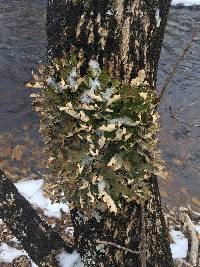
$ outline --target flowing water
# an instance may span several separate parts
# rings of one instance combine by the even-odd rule
[[[14,0],[10,1],[0,0],[0,167],[14,180],[30,177],[39,179],[44,171],[43,164],[45,158],[42,150],[41,139],[38,129],[38,116],[31,110],[30,89],[24,88],[24,83],[30,80],[32,70],[41,62],[45,60],[46,50],[45,22],[46,0]],[[200,181],[200,127],[192,127],[177,121],[170,115],[169,109],[171,105],[173,113],[179,120],[192,124],[200,124],[200,33],[194,40],[191,49],[179,67],[175,76],[160,105],[161,121],[160,144],[169,174],[167,179],[160,182],[163,201],[173,205],[183,205],[190,202],[196,210],[200,209],[200,195],[199,191]],[[183,46],[187,41],[197,21],[200,17],[200,11],[185,9],[171,9],[160,62],[158,80],[158,89],[162,88],[164,81]]]
[[[164,96],[160,106],[161,122],[161,130],[160,134],[161,146],[164,158],[166,161],[168,173],[168,182],[161,182],[162,186],[161,191],[165,201],[165,197],[172,204],[182,205],[185,203],[192,203],[199,211],[200,207],[200,152],[200,127],[195,127],[189,126],[186,124],[200,125],[200,31],[193,41],[191,48],[180,65],[169,88]],[[185,9],[171,9],[162,50],[158,75],[158,89],[162,88],[162,86],[172,66],[190,37],[200,18],[200,10],[192,10],[184,8]],[[173,118],[168,110],[170,106],[176,118],[185,123],[180,123]]]

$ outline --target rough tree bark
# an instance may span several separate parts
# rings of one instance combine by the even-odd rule
[[[51,266],[56,267],[57,263],[55,257],[60,251],[64,249],[70,253],[74,250],[68,245],[62,239],[46,222],[42,220],[35,210],[31,207],[30,203],[21,195],[19,193],[17,189],[14,185],[4,174],[0,169],[0,218],[4,221],[11,231],[21,243],[23,247],[26,251],[32,260],[39,266]]]
[[[47,21],[48,53],[50,59],[61,58],[65,55],[81,53],[85,61],[81,69],[82,75],[86,72],[91,59],[97,60],[101,68],[109,70],[109,73],[115,77],[119,77],[123,82],[128,83],[138,75],[138,71],[144,69],[146,74],[146,79],[152,89],[156,89],[157,67],[170,4],[170,0],[58,0],[48,0]],[[108,212],[101,213],[99,221],[92,217],[89,221],[80,220],[80,214],[78,209],[73,209],[71,213],[74,226],[75,244],[82,256],[86,266],[104,266],[115,267],[119,266],[150,267],[169,267],[173,266],[168,237],[168,231],[166,227],[162,211],[159,191],[156,176],[152,176],[147,182],[152,193],[143,205],[135,202],[123,203],[123,213],[116,214]],[[101,244],[104,248],[104,254],[100,248]]]

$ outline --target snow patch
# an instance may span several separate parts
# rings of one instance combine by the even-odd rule
[[[15,248],[9,246],[5,243],[1,243],[0,248],[0,263],[12,263],[13,261],[14,260],[22,256],[27,256],[27,258],[29,258],[27,254],[24,250],[19,250]],[[31,267],[38,267],[32,260],[31,262]]]
[[[81,97],[81,102],[87,104],[93,103],[94,102],[90,96],[91,95],[95,94],[96,89],[99,88],[100,88],[100,83],[98,79],[99,78],[95,78],[95,79],[90,81],[90,89],[89,89],[84,92],[83,93]]]
[[[169,246],[171,246],[171,250],[173,258],[175,259],[182,258],[182,259],[187,257],[188,245],[188,241],[184,234],[180,231],[172,230],[170,232],[173,239],[174,243]]]
[[[63,92],[63,88],[57,83],[56,83],[54,79],[50,78],[49,77],[46,81],[49,86],[53,87],[55,91],[59,93],[59,92]]]
[[[68,235],[73,236],[74,234],[74,227],[66,227],[65,231]]]
[[[80,256],[76,251],[71,254],[64,252],[63,252],[56,257],[57,261],[58,260],[60,267],[83,267],[83,264],[81,262]]]
[[[98,61],[94,60],[90,60],[89,65],[90,67],[93,71],[96,76],[98,76],[99,75],[101,71]]]
[[[170,4],[175,5],[181,4],[185,6],[200,5],[200,0],[172,0],[172,3]]]
[[[5,243],[1,243],[0,248],[0,263],[12,263],[13,261],[21,256],[27,256],[28,259],[30,259],[27,254],[24,250],[19,250],[15,248],[9,246]],[[56,257],[60,267],[83,267],[83,265],[81,262],[80,256],[75,250],[72,254],[66,253],[68,252],[63,252]],[[31,267],[38,267],[35,263],[31,261]]]
[[[98,189],[99,191],[103,191],[105,189],[106,185],[105,181],[99,181],[98,184]]]
[[[198,225],[195,226],[197,232],[200,234],[200,224]]]
[[[77,88],[76,87],[77,81],[76,82],[77,74],[76,68],[73,68],[68,78],[69,87],[73,89]]]
[[[159,8],[158,10],[157,8],[155,16],[157,24],[157,27],[160,27],[161,20]]]
[[[12,263],[13,260],[23,255],[24,255],[24,251],[20,250],[18,250],[9,246],[5,243],[1,243],[0,248],[0,262],[8,263]]]
[[[66,213],[70,212],[69,211],[69,208],[67,204],[63,203],[52,203],[50,199],[45,197],[44,196],[42,189],[44,182],[43,180],[31,180],[27,181],[21,181],[15,184],[15,185],[20,193],[33,205],[37,207],[41,208],[46,216],[51,217],[60,218],[61,216],[61,210]]]

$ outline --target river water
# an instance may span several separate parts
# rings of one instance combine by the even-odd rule
[[[45,157],[42,151],[41,137],[38,131],[38,118],[31,108],[30,94],[31,90],[24,87],[24,83],[30,80],[32,71],[37,65],[45,60],[46,50],[45,22],[46,0],[14,0],[10,1],[0,0],[0,167],[15,180],[23,178],[41,178],[45,171],[43,167]],[[161,122],[160,141],[163,157],[166,162],[168,176],[166,180],[160,180],[161,192],[164,201],[173,206],[188,204],[192,205],[196,210],[200,210],[200,139],[200,127],[192,127],[174,120],[170,114],[168,107],[172,106],[173,114],[180,120],[192,124],[200,124],[200,33],[194,40],[191,49],[179,67],[175,76],[160,105]],[[200,10],[176,9],[171,8],[159,66],[158,90],[160,90],[176,58],[180,53],[200,17]]]

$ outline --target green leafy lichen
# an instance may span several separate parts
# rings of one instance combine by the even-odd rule
[[[69,59],[55,60],[52,67],[43,76],[43,88],[40,93],[33,96],[36,109],[40,114],[41,120],[41,129],[44,139],[45,147],[49,154],[49,166],[57,178],[49,178],[47,188],[56,196],[61,197],[60,191],[64,191],[64,196],[70,203],[83,211],[89,216],[92,209],[109,210],[116,213],[121,207],[121,200],[141,202],[148,198],[150,192],[148,182],[150,176],[162,171],[159,153],[156,148],[157,140],[154,135],[159,131],[154,110],[158,100],[156,92],[151,90],[145,80],[145,71],[140,71],[137,78],[129,84],[124,84],[118,79],[109,74],[107,70],[101,70],[97,61],[90,61],[87,73],[83,78],[80,74],[80,64],[74,55]]]

